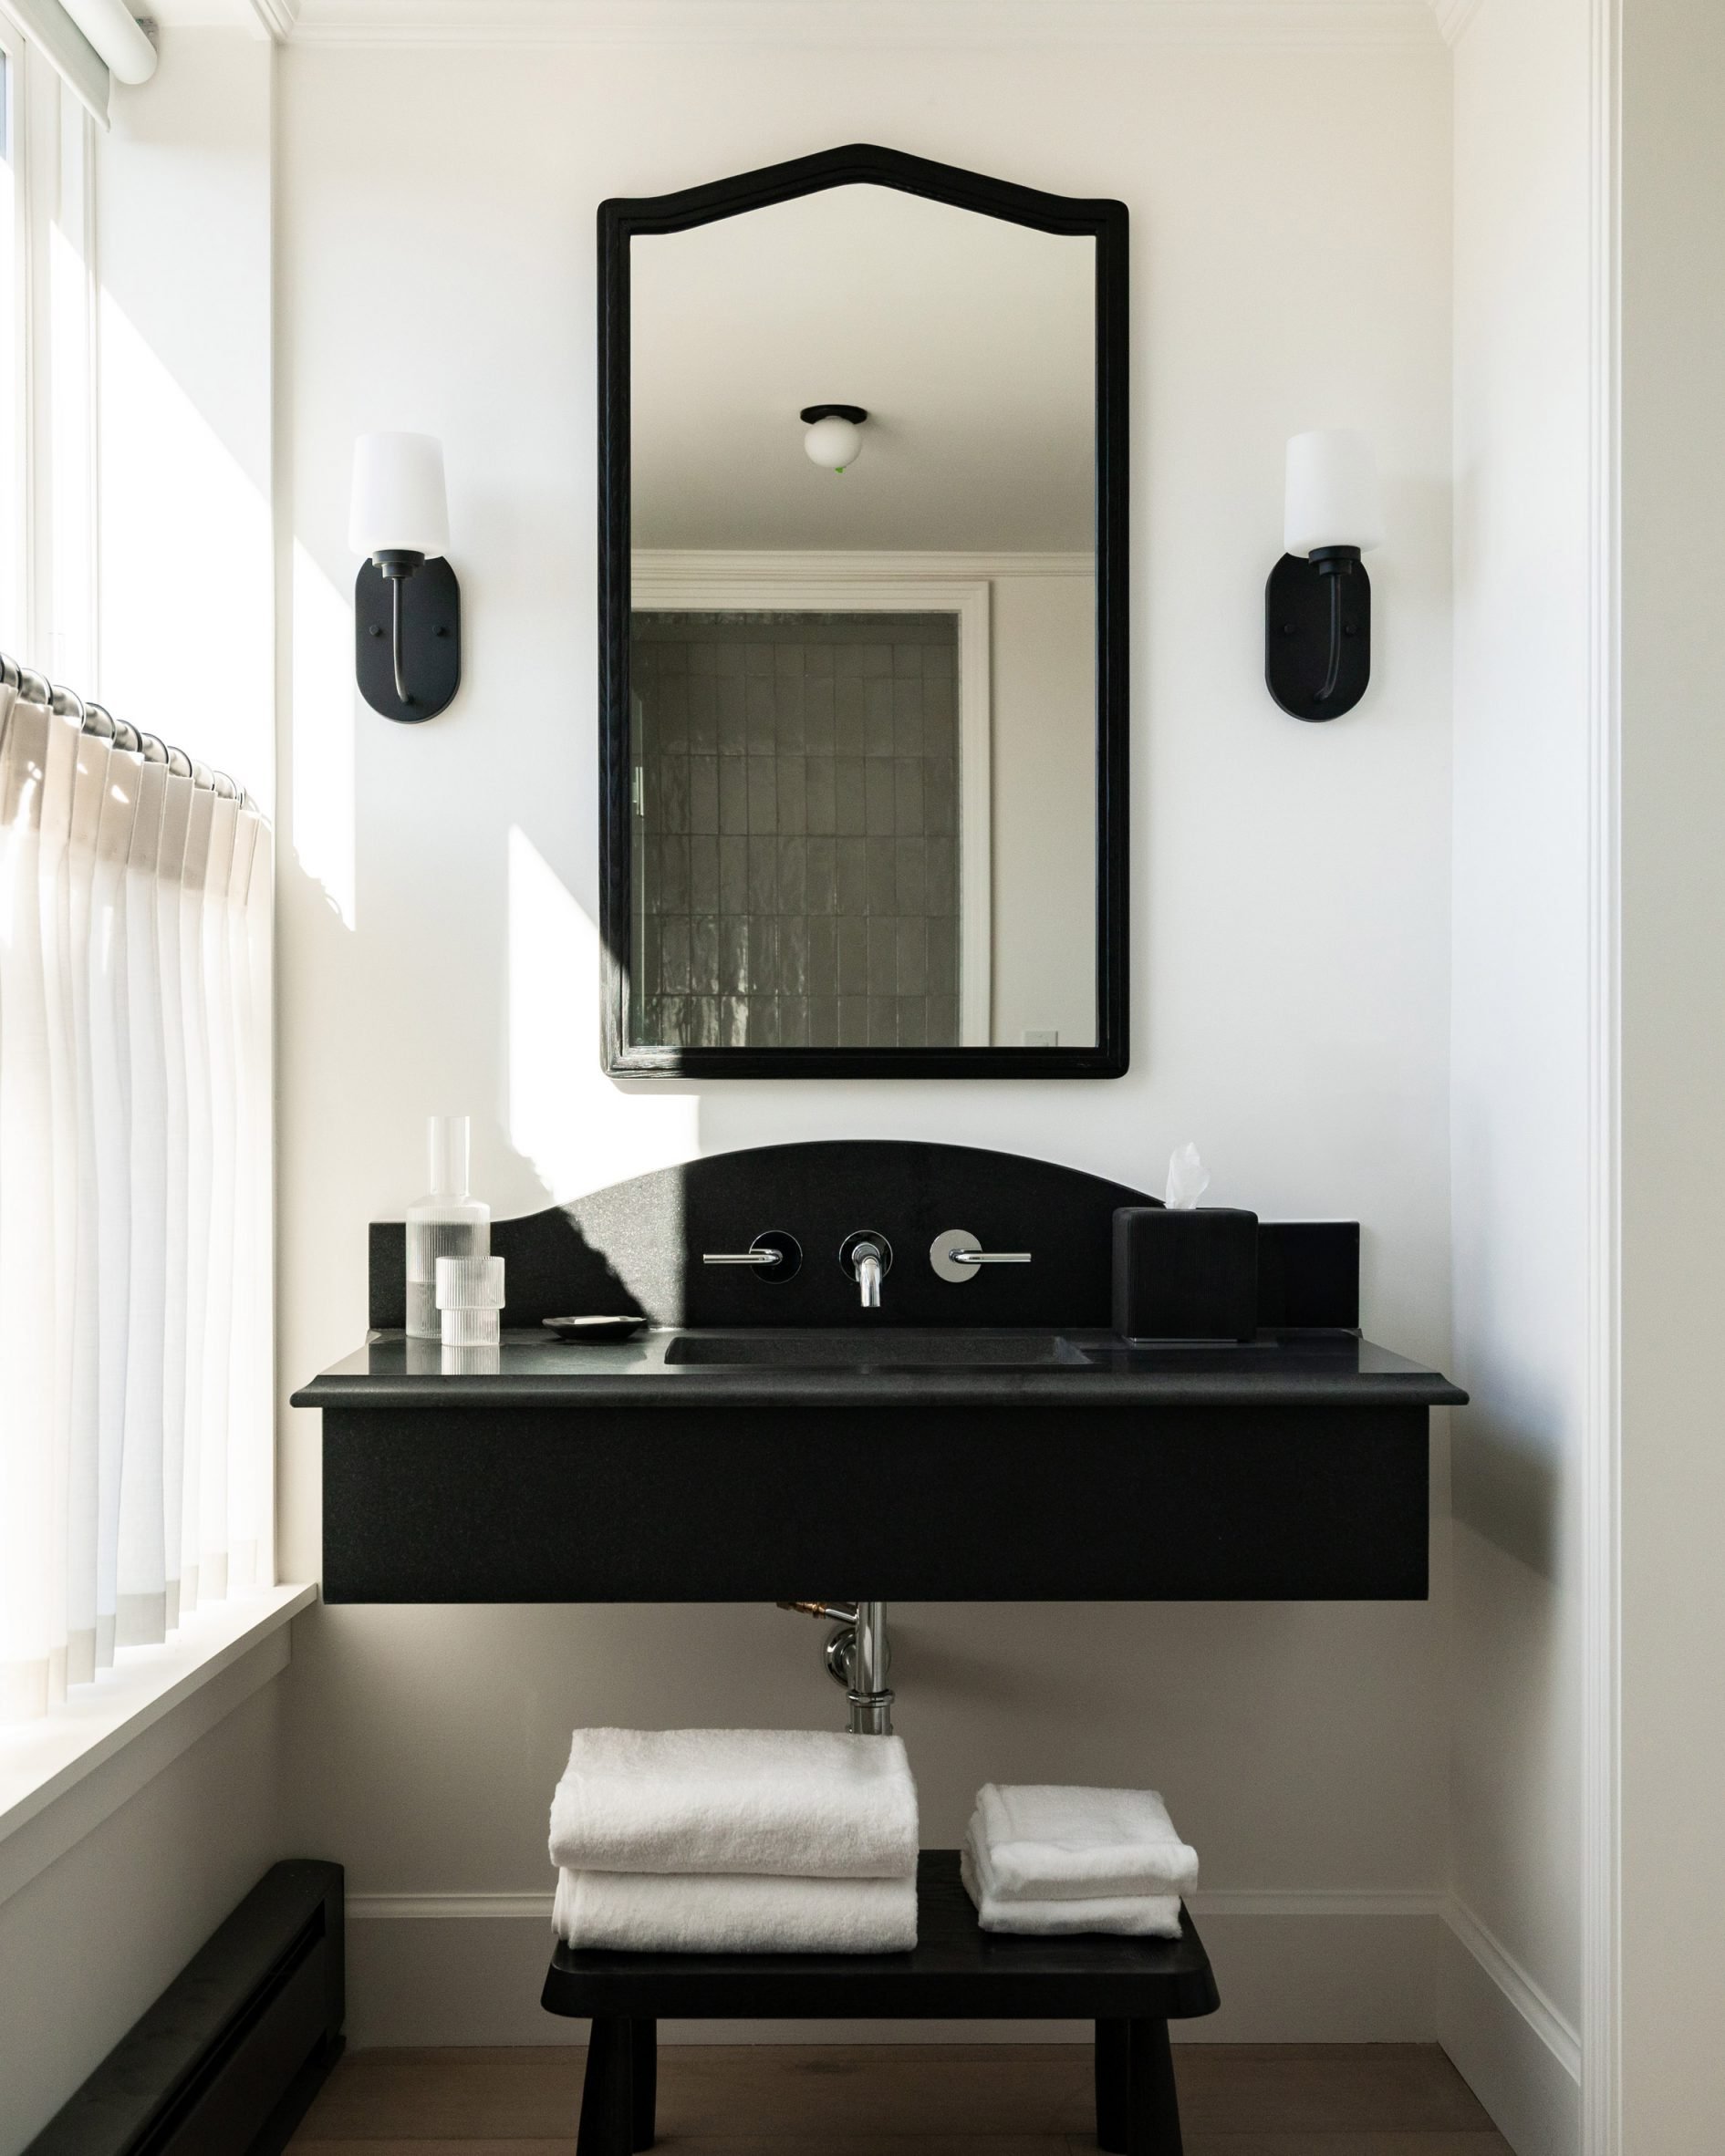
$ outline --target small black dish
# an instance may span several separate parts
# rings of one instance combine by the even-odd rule
[[[560,1340],[576,1343],[598,1344],[623,1341],[633,1337],[643,1329],[647,1322],[644,1318],[629,1316],[560,1316],[544,1319],[541,1322]]]

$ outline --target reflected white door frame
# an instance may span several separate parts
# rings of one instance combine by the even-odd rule
[[[991,1046],[992,983],[991,581],[930,572],[940,557],[845,555],[652,554],[641,549],[632,557],[630,602],[633,612],[740,610],[792,613],[951,613],[957,618],[959,768],[960,1046]]]

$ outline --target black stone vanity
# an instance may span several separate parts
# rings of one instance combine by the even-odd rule
[[[1428,1410],[1467,1398],[1442,1375],[1366,1342],[1357,1333],[1358,1229],[1353,1223],[1263,1223],[1259,1238],[1259,1332],[1247,1342],[1126,1345],[1110,1331],[1110,1230],[1116,1208],[1155,1203],[1140,1192],[1055,1164],[961,1147],[882,1140],[790,1145],[707,1156],[493,1228],[492,1250],[507,1260],[507,1332],[494,1371],[445,1375],[439,1345],[405,1339],[400,1225],[372,1228],[369,1342],[292,1396],[324,1415],[324,1595],[328,1601],[773,1601],[861,1591],[884,1600],[1411,1599],[1428,1591]],[[1030,1264],[987,1266],[957,1283],[933,1270],[930,1246],[957,1225],[986,1249],[1030,1251]],[[840,1249],[859,1228],[878,1232],[892,1247],[879,1309],[865,1310]],[[639,1315],[650,1329],[611,1346],[564,1344],[539,1322],[565,1313]],[[795,1268],[706,1267],[703,1254],[742,1252],[768,1230],[792,1239]]]

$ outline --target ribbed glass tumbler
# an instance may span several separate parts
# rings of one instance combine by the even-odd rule
[[[500,1342],[501,1312],[504,1301],[504,1261],[501,1257],[439,1257],[436,1262],[436,1302],[441,1314],[442,1340],[446,1348],[496,1346]]]

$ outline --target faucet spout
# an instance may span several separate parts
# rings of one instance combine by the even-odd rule
[[[857,1228],[846,1237],[837,1256],[841,1270],[848,1273],[859,1288],[862,1307],[866,1310],[879,1310],[882,1301],[882,1284],[894,1261],[890,1242],[881,1231]]]

